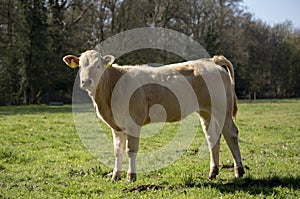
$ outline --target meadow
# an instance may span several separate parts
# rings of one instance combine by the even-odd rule
[[[236,123],[239,129],[240,146],[246,173],[243,179],[235,179],[233,175],[232,157],[223,137],[221,141],[220,164],[220,172],[215,180],[207,180],[209,169],[209,154],[202,157],[200,153],[204,135],[200,128],[192,143],[179,159],[166,167],[158,170],[138,174],[138,181],[126,185],[124,172],[122,181],[112,183],[108,174],[113,170],[97,160],[85,147],[78,134],[75,127],[71,105],[57,106],[38,105],[20,106],[8,106],[0,107],[0,198],[154,198],[300,198],[300,99],[288,99],[286,100],[259,100],[255,102],[240,101],[238,115]],[[172,127],[177,125],[169,125],[161,135],[146,138],[141,140],[141,151],[151,150],[151,145],[158,147],[159,142],[154,140],[160,140],[162,144],[172,135]]]

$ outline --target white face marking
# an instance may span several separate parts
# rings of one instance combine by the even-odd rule
[[[80,71],[80,87],[90,92],[93,92],[96,88],[99,81],[104,71],[105,67],[102,60],[103,60],[102,56],[98,52],[94,51],[86,51],[81,55],[79,59]]]

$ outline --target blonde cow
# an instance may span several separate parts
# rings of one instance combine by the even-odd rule
[[[233,121],[237,112],[237,102],[234,87],[234,73],[232,65],[225,57],[219,56],[174,64],[154,68],[145,66],[119,66],[113,63],[115,58],[110,55],[103,56],[98,52],[94,50],[88,50],[79,57],[72,55],[68,55],[63,58],[64,62],[71,68],[80,67],[80,87],[86,90],[91,98],[94,104],[97,116],[103,120],[112,130],[113,135],[115,164],[112,177],[112,181],[121,179],[122,167],[122,157],[126,142],[127,153],[129,161],[129,165],[127,173],[127,181],[136,181],[136,159],[139,147],[139,139],[140,131],[142,126],[151,122],[172,122],[177,121],[194,112],[198,114],[210,148],[210,168],[209,179],[215,178],[218,173],[220,136],[223,135],[232,153],[234,159],[235,177],[242,177],[244,173],[238,142],[238,130]],[[209,88],[221,81],[224,92],[220,92],[219,100],[213,101],[210,95],[211,90]],[[161,118],[159,112],[151,115],[151,107],[155,105],[163,106],[166,116]],[[184,96],[188,97],[179,100],[173,92],[174,90]],[[223,123],[218,115],[221,111],[224,116]],[[226,70],[220,66],[226,66]],[[195,96],[191,99],[187,96]]]

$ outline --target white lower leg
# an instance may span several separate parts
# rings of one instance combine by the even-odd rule
[[[121,179],[122,169],[122,160],[125,143],[126,137],[125,133],[121,132],[119,132],[113,131],[114,147],[115,162],[114,169],[113,173],[112,180],[117,180]]]
[[[114,171],[114,172],[121,171],[122,171],[122,162],[123,150],[116,150],[119,152],[116,152],[115,160]]]
[[[136,159],[139,146],[139,139],[140,138],[128,135],[127,136],[127,153],[129,160],[129,164],[127,176],[127,182],[136,181]]]
[[[219,169],[219,158],[220,142],[220,136],[219,139],[215,142],[213,147],[210,151],[210,168],[209,179],[213,179],[214,178],[218,175]]]
[[[224,137],[232,153],[234,159],[235,177],[243,177],[244,173],[245,173],[243,167],[242,160],[238,143],[238,130],[232,120],[231,120],[227,123],[231,122],[231,128],[230,128],[226,131],[223,132]]]
[[[128,173],[136,173],[136,158],[137,154],[135,153],[130,153],[129,151],[128,155],[129,159],[129,164]]]

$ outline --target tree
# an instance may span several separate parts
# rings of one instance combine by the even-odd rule
[[[78,55],[85,50],[94,48],[98,44],[113,35],[126,30],[142,27],[160,27],[169,28],[188,35],[201,44],[211,55],[222,54],[232,61],[236,72],[236,86],[238,97],[253,96],[254,92],[259,97],[299,97],[300,51],[300,37],[299,30],[295,30],[290,22],[281,23],[272,27],[254,18],[251,13],[247,12],[240,6],[241,0],[142,0],[138,1],[130,0],[96,0],[92,1],[80,0],[2,0],[0,4],[0,70],[0,105],[13,104],[46,103],[53,101],[71,102],[71,96],[73,84],[77,71],[72,70],[65,66],[61,59],[64,55],[72,53]],[[171,63],[183,60],[172,53],[159,50],[145,49],[127,54],[117,59],[119,63],[133,64],[153,62],[162,63]]]
[[[20,89],[22,78],[20,72],[20,68],[23,68],[25,65],[25,60],[22,56],[26,53],[28,44],[27,35],[24,29],[27,27],[26,21],[23,17],[23,11],[20,7],[20,3],[18,1],[6,0],[1,3],[0,12],[0,17],[1,23],[0,27],[1,33],[0,47],[1,45],[0,62],[1,71],[0,76],[0,85],[1,99],[0,104],[4,105],[7,104],[18,104],[22,103],[20,99]]]

